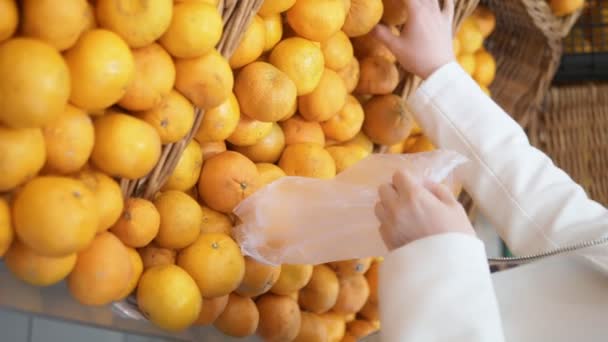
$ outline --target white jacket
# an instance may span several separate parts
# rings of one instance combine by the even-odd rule
[[[600,246],[584,250],[574,256],[551,258],[545,261],[490,275],[482,242],[478,239],[458,234],[444,234],[416,241],[390,254],[382,265],[380,275],[380,305],[383,341],[515,341],[519,342],[566,341],[604,341],[608,340],[608,280],[601,272],[608,272],[608,246]],[[462,171],[464,186],[485,216],[489,218],[511,250],[517,255],[533,254],[566,244],[608,235],[608,210],[594,201],[544,154],[530,145],[524,131],[499,107],[492,101],[455,62],[443,67],[426,80],[408,102],[416,118],[434,144],[442,148],[458,151],[471,160]]]

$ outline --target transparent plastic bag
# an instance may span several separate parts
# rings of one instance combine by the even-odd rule
[[[296,177],[284,177],[270,184],[243,201],[234,211],[240,222],[235,229],[234,234],[242,249],[243,253],[261,262],[269,264],[319,264],[333,261],[385,255],[388,251],[378,230],[379,222],[374,213],[374,207],[378,200],[378,186],[391,181],[393,175],[397,170],[404,169],[411,173],[414,178],[419,180],[428,179],[435,182],[442,182],[454,186],[453,171],[467,160],[462,156],[452,151],[433,151],[435,152],[401,155],[374,154],[344,171],[331,180]]]

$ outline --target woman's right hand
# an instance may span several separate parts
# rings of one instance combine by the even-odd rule
[[[376,38],[383,42],[393,53],[403,68],[408,71],[424,79],[428,77],[442,66],[455,60],[452,41],[453,37],[452,27],[454,12],[454,0],[446,0],[443,12],[440,8],[438,0],[401,0],[406,2],[409,14],[408,19],[399,35],[394,35],[388,27],[380,24],[373,31]]]

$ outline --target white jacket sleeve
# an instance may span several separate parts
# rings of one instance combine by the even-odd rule
[[[483,244],[479,239],[459,233],[438,235],[415,241],[393,252],[386,257],[380,269],[379,292],[381,328],[381,340],[385,342],[407,342],[411,341],[440,342],[464,341],[471,342],[500,342],[504,340],[496,299],[492,285]]]
[[[604,207],[588,198],[584,190],[559,168],[543,153],[530,145],[524,132],[517,123],[489,98],[480,89],[458,64],[452,63],[443,67],[426,80],[408,102],[417,120],[433,143],[442,148],[456,151],[468,157],[470,161],[461,171],[465,189],[469,192],[478,206],[498,230],[499,234],[515,254],[530,254],[548,250],[565,244],[598,238],[608,234],[608,211]],[[604,245],[579,251],[587,260],[606,271],[608,270],[608,249]]]

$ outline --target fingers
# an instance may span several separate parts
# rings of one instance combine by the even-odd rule
[[[383,202],[377,202],[375,206],[374,211],[376,216],[380,222],[385,222],[387,219],[387,214],[382,203]]]
[[[391,31],[390,28],[382,24],[378,24],[373,31],[373,35],[379,40],[383,43],[394,53],[398,50],[401,43],[399,36],[394,35]]]
[[[454,0],[444,0],[444,6],[443,11],[442,11],[444,16],[451,22],[452,22],[454,15],[455,8],[455,4]]]
[[[458,203],[453,193],[449,190],[447,186],[430,181],[425,181],[424,186],[429,191],[438,199],[442,202],[448,205],[452,205]]]
[[[380,201],[385,204],[396,203],[397,203],[399,197],[394,187],[390,184],[384,184],[379,187],[379,193]]]
[[[416,182],[412,176],[408,173],[404,171],[399,171],[394,174],[392,179],[393,185],[398,193],[399,197],[406,198],[414,194],[419,190],[420,186]]]

